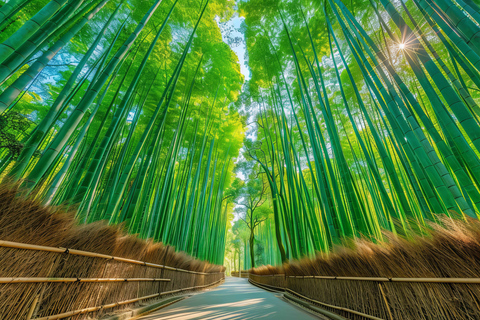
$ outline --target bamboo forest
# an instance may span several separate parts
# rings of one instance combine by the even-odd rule
[[[274,319],[476,319],[480,318],[480,2],[476,0],[0,0],[0,319],[103,319],[109,309],[119,312],[141,300],[158,298],[222,283],[231,274],[234,287],[266,289],[284,293],[285,299],[308,312],[276,305]],[[239,306],[237,318],[224,311],[190,317],[177,310],[148,319],[258,319],[270,312]],[[68,284],[67,277],[89,284]],[[126,283],[97,283],[124,279]]]

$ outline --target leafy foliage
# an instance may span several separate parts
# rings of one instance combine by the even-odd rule
[[[0,115],[0,151],[3,152],[7,151],[14,159],[19,155],[23,147],[21,140],[17,137],[21,137],[29,128],[32,123],[21,114],[16,112],[11,112],[7,114]]]

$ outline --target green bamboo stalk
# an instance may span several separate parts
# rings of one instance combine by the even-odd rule
[[[56,55],[79,31],[106,5],[109,0],[104,0],[91,11],[78,23],[64,34],[60,39],[45,52],[11,85],[0,95],[0,113],[4,111],[18,96],[25,88],[48,64]]]
[[[62,7],[69,1],[67,0],[52,0],[47,4],[29,20],[18,30],[2,43],[0,45],[0,63],[2,63],[18,48],[28,39],[46,22]]]
[[[58,153],[71,135],[73,130],[78,124],[98,93],[117,66],[123,59],[138,36],[159,5],[162,0],[157,0],[152,6],[134,31],[119,49],[103,71],[96,82],[84,96],[81,101],[69,117],[62,128],[38,162],[35,167],[23,183],[23,187],[28,190],[32,190],[44,174]]]
[[[176,70],[172,76],[166,89],[165,89],[161,99],[158,104],[156,109],[142,136],[130,160],[122,173],[121,178],[115,192],[114,200],[107,210],[112,213],[117,211],[120,204],[121,195],[122,195],[125,189],[127,181],[132,173],[133,168],[146,141],[159,114],[170,85],[172,86],[171,92],[174,92],[178,78],[189,49],[193,41],[193,39],[199,24],[208,5],[209,1],[207,1],[201,12],[196,24],[192,32],[183,54],[177,66]],[[160,124],[165,121],[169,105],[172,98],[172,93],[167,100],[162,113],[160,116]]]

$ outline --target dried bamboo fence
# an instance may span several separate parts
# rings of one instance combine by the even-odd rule
[[[11,270],[5,270],[5,263],[1,267],[2,275],[7,273],[10,277],[0,277],[0,311],[1,319],[34,319],[43,320],[60,319],[76,316],[75,319],[82,319],[82,314],[86,317],[98,317],[107,312],[130,306],[135,303],[184,291],[206,288],[224,279],[224,272],[197,272],[141,261],[77,250],[24,244],[0,240],[0,254],[2,261],[24,259],[29,256],[33,258],[26,268],[17,268],[15,264],[10,264]]]
[[[350,319],[424,320],[443,319],[451,320],[480,319],[480,223],[476,221],[463,222],[455,221],[443,221],[444,227],[437,226],[422,237],[406,240],[391,236],[390,242],[379,245],[359,240],[354,249],[345,249],[329,256],[292,262],[278,268],[269,266],[262,267],[249,271],[249,279],[255,283],[282,290],[293,296],[304,300],[312,304]]]
[[[34,201],[17,199],[15,189],[0,186],[0,320],[95,319],[110,313],[134,307],[140,303],[148,303],[165,296],[193,290],[199,290],[220,283],[224,278],[224,268],[193,259],[184,254],[175,252],[172,247],[126,235],[118,228],[108,226],[102,223],[97,223],[86,225],[77,225],[72,216],[64,213],[59,209],[43,207]]]
[[[232,277],[239,277],[241,273],[241,278],[249,278],[249,274],[247,270],[242,270],[240,274],[238,271],[232,271],[231,274]]]

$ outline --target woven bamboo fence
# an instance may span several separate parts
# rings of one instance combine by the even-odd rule
[[[202,289],[215,284],[224,279],[224,272],[197,272],[141,261],[70,249],[31,245],[0,240],[0,254],[2,261],[20,259],[24,259],[30,255],[35,259],[27,268],[16,268],[15,264],[2,264],[1,272],[10,276],[0,278],[1,319],[61,319],[73,316],[77,319],[92,317],[99,317],[103,314],[131,306],[136,303],[158,298],[188,290]],[[5,269],[11,266],[11,270]]]
[[[480,223],[476,221],[463,222],[455,221],[444,221],[443,227],[437,226],[421,237],[407,240],[392,236],[388,243],[376,244],[359,240],[354,249],[345,249],[329,256],[303,260],[289,263],[279,268],[268,266],[250,270],[249,277],[252,282],[285,291],[289,294],[329,311],[350,319],[425,320],[445,320],[480,319]]]
[[[61,209],[46,208],[33,201],[17,199],[15,190],[0,187],[0,320],[11,320],[96,319],[111,313],[133,308],[140,304],[147,304],[166,296],[193,290],[200,290],[220,283],[224,278],[224,268],[193,259],[184,254],[175,252],[174,248],[158,243],[142,240],[134,236],[127,236],[118,228],[108,226],[103,223],[97,223],[86,225],[78,225],[71,215],[63,213]]]
[[[249,278],[249,274],[248,272],[250,271],[246,270],[242,270],[241,272],[236,271],[232,271],[231,274],[232,277],[240,277],[241,274],[241,278]]]

